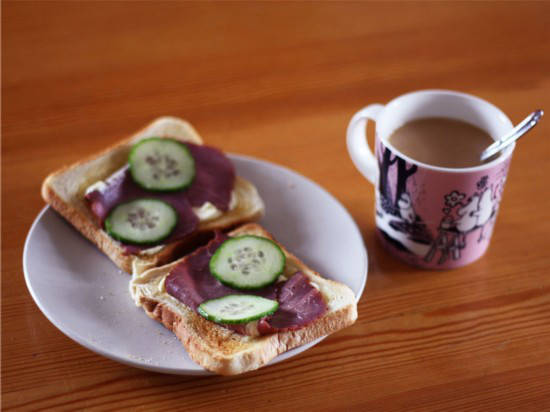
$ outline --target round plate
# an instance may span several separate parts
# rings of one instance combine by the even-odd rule
[[[50,208],[46,207],[37,217],[27,237],[23,258],[25,277],[30,293],[41,310],[54,325],[69,337],[85,347],[103,356],[131,366],[159,372],[188,375],[205,375],[210,373],[192,361],[177,338],[159,323],[147,317],[141,308],[135,307],[128,290],[129,275],[121,271],[92,244]],[[365,285],[368,267],[367,255],[360,232],[350,215],[338,201],[314,182],[284,167],[248,157],[230,155],[239,175],[255,184],[266,205],[265,217],[259,222],[284,245],[308,265],[326,277],[348,284],[359,300]],[[271,363],[279,362],[302,352],[319,342],[322,338],[311,343],[289,351],[275,358]]]

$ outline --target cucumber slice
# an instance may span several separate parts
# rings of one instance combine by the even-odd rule
[[[155,244],[167,238],[175,228],[178,220],[178,215],[175,209],[169,204],[163,201],[154,199],[140,199],[132,201],[121,203],[112,210],[105,221],[105,229],[110,236],[119,241],[138,245]]]
[[[179,191],[189,186],[193,181],[195,174],[195,162],[191,153],[186,145],[173,139],[165,138],[149,138],[137,143],[131,150],[129,157],[130,172],[135,182],[143,188],[152,191]]]
[[[230,324],[241,324],[250,322],[272,314],[278,309],[278,302],[276,301],[252,295],[228,295],[223,297],[206,301],[201,304],[197,309],[200,314],[207,319],[217,323]]]
[[[284,253],[276,243],[266,238],[250,235],[246,235],[226,240],[216,251],[210,261],[210,271],[221,283],[239,289],[259,289],[271,284],[282,274],[286,260]]]

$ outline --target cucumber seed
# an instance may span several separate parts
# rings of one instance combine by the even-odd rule
[[[153,229],[159,221],[159,216],[155,214],[151,213],[151,211],[146,210],[142,207],[138,207],[138,208],[128,213],[128,217],[127,220],[133,228],[140,230]]]
[[[178,164],[176,160],[166,154],[161,154],[157,149],[150,154],[145,157],[145,161],[151,168],[153,173],[152,176],[154,180],[159,180],[161,176],[167,178],[179,175],[180,171],[178,168]]]
[[[238,271],[244,275],[250,275],[251,272],[260,269],[262,264],[265,262],[265,256],[263,251],[254,251],[252,247],[246,246],[246,247],[235,250],[232,256],[227,259],[230,268],[234,271]]]
[[[254,309],[254,305],[250,303],[240,302],[238,303],[231,303],[225,306],[220,312],[226,314],[231,315],[233,316],[238,315],[242,312],[248,311]]]

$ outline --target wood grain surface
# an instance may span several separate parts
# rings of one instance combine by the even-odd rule
[[[345,149],[345,129],[352,114],[369,103],[383,102],[408,91],[427,88],[455,89],[478,95],[496,104],[516,123],[537,106],[550,111],[550,2],[419,3],[301,2],[269,3],[2,2],[2,9],[2,406],[4,410],[401,410],[550,410],[550,118],[544,118],[532,135],[521,141],[514,157],[491,246],[484,259],[458,271],[436,272],[413,269],[392,259],[380,246],[374,235],[373,189],[352,166]],[[109,145],[158,116],[170,114],[189,119],[209,144],[285,165],[317,181],[344,204],[360,226],[370,257],[368,283],[359,304],[359,318],[355,325],[332,336],[310,350],[285,362],[237,377],[177,377],[147,372],[116,363],[81,347],[55,328],[42,314],[26,289],[22,267],[22,248],[31,223],[44,205],[39,193],[41,182],[49,172]]]

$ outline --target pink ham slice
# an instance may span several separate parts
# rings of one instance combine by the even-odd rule
[[[211,147],[186,143],[195,159],[196,173],[194,180],[190,187],[180,192],[162,193],[151,192],[143,189],[134,182],[127,165],[105,181],[107,187],[103,190],[94,190],[86,195],[92,210],[101,226],[113,207],[123,202],[141,198],[153,198],[166,201],[175,208],[179,216],[178,224],[170,236],[164,243],[184,238],[197,230],[199,221],[191,207],[199,207],[206,202],[210,202],[219,209],[223,211],[228,211],[235,180],[235,172],[233,164],[221,151]],[[143,247],[127,244],[125,248],[127,253],[135,254],[152,246]]]
[[[198,306],[204,301],[221,297],[232,294],[252,294],[279,301],[279,309],[274,315],[263,318],[258,322],[258,332],[262,335],[303,328],[322,316],[327,310],[327,306],[318,290],[311,285],[307,276],[301,272],[297,272],[287,281],[277,283],[257,291],[242,291],[224,285],[211,275],[209,268],[209,262],[211,257],[219,247],[228,237],[219,231],[213,240],[205,246],[197,250],[174,268],[165,280],[165,286],[168,293],[190,308],[196,311]],[[240,334],[247,334],[245,325],[223,325]]]

